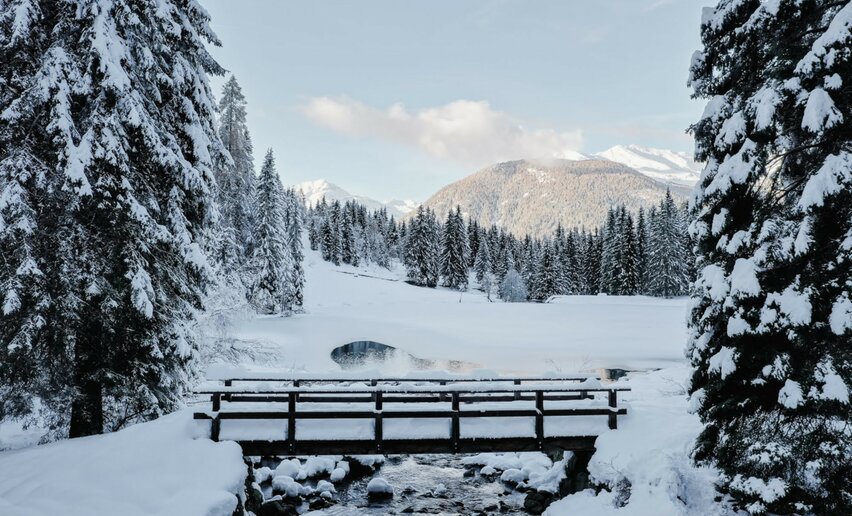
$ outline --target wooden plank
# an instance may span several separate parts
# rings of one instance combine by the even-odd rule
[[[616,408],[603,407],[599,408],[553,409],[507,409],[485,410],[468,410],[396,411],[381,411],[384,419],[398,419],[405,418],[414,419],[451,418],[456,415],[460,418],[494,418],[517,417],[535,417],[540,414],[544,416],[590,416],[599,415],[604,416],[623,415],[627,413],[627,408]],[[295,419],[368,419],[376,417],[376,410],[368,411],[303,411],[295,413]],[[286,419],[291,419],[291,413],[283,411],[224,411],[217,414],[220,419],[227,420]],[[202,413],[196,413],[196,419],[201,419],[205,416],[212,419],[212,416]]]
[[[597,436],[578,436],[574,437],[548,437],[540,441],[536,438],[474,439],[460,439],[456,441],[449,439],[397,440],[383,440],[381,452],[389,455],[400,454],[433,453],[465,453],[527,451],[594,451],[594,444]],[[379,452],[375,440],[326,440],[324,441],[298,441],[294,451],[290,453],[287,441],[238,441],[244,455],[258,456],[320,455],[367,454]]]
[[[298,397],[298,403],[372,403],[374,399],[373,394],[348,397],[307,395],[303,394]],[[515,394],[482,396],[460,395],[460,403],[466,403],[525,401],[534,401],[536,396],[520,393]],[[436,403],[447,400],[442,393],[441,395],[384,395],[383,399],[387,403]],[[280,402],[285,400],[287,394],[251,395],[231,394],[229,401],[234,402]],[[573,401],[585,399],[593,399],[592,395],[572,394],[545,394],[545,401]]]
[[[524,382],[567,381],[582,381],[590,379],[600,380],[600,376],[595,374],[585,374],[578,373],[558,376],[506,377],[471,377],[467,376],[449,377],[375,377],[371,378],[357,377],[330,377],[326,378],[313,376],[287,375],[289,374],[276,375],[262,374],[264,375],[220,378],[210,378],[211,381],[236,382],[288,382],[299,381],[303,383],[408,383],[442,383],[465,382],[469,383],[486,382],[513,382],[517,380]]]
[[[346,389],[332,388],[300,388],[243,389],[235,387],[203,388],[196,389],[194,393],[200,395],[216,394],[248,395],[273,394],[285,395],[293,392],[299,394],[371,394],[375,392],[382,392],[386,394],[439,394],[457,392],[464,394],[478,395],[491,393],[500,394],[511,394],[515,392],[532,393],[539,391],[555,393],[575,392],[582,395],[591,392],[609,392],[614,391],[623,392],[630,391],[630,387],[582,387],[563,385],[540,385],[493,387],[478,389],[466,389],[461,386],[448,385],[427,388],[418,386],[409,387],[399,386],[392,386],[362,387]]]

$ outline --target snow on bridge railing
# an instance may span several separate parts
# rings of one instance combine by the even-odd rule
[[[600,379],[597,374],[575,373],[568,374],[560,373],[545,374],[532,377],[505,377],[495,374],[459,375],[445,372],[421,373],[397,376],[370,376],[365,378],[364,373],[341,373],[315,374],[224,371],[207,375],[207,381],[220,381],[230,385],[235,382],[265,381],[270,382],[293,382],[297,384],[347,382],[370,383],[374,385],[379,383],[414,382],[420,383],[485,382],[512,382],[516,384],[540,381],[582,381],[590,379]]]
[[[426,385],[414,383],[421,379],[333,379],[299,378],[303,381],[329,382],[324,385],[296,386],[293,378],[286,380],[295,384],[286,388],[254,385],[199,388],[197,394],[211,396],[210,410],[194,414],[197,420],[210,420],[210,436],[213,440],[230,439],[239,441],[246,454],[399,453],[432,453],[498,450],[507,451],[542,450],[546,448],[590,449],[600,431],[617,428],[617,416],[627,414],[627,409],[617,407],[617,392],[631,390],[620,384],[602,385],[597,378],[585,376],[581,379],[525,378],[501,378],[489,381],[450,383],[444,380],[429,379]],[[297,422],[333,419],[350,421],[373,420],[372,428],[361,432],[355,439],[329,438],[329,428],[336,425],[323,424],[323,435],[318,437],[302,430],[296,438]],[[249,437],[237,427],[236,433],[222,436],[222,422],[245,424],[263,420],[271,434]],[[462,428],[463,419],[480,428],[487,422],[485,435],[466,435]],[[581,421],[582,416],[606,416],[606,427],[584,420],[578,426],[567,421]],[[386,420],[398,421],[412,431],[392,434],[399,425],[388,423],[392,436],[385,432]],[[546,417],[556,418],[575,417],[550,427],[545,433]],[[534,429],[523,430],[516,422],[520,419],[534,422]],[[265,376],[261,378],[250,378],[245,381],[283,381]],[[273,422],[287,420],[286,433]],[[516,435],[504,436],[507,428],[516,428]],[[554,408],[545,408],[545,401],[560,404]],[[439,435],[447,421],[448,436]],[[606,404],[595,397],[606,392]],[[509,403],[508,408],[495,408],[493,404]],[[338,382],[355,383],[359,385],[345,385]],[[387,385],[383,382],[405,382]]]

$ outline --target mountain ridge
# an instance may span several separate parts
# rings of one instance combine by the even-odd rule
[[[592,228],[603,226],[608,207],[622,204],[633,211],[656,204],[670,187],[675,199],[685,200],[691,189],[685,185],[671,184],[651,177],[615,161],[598,158],[591,158],[586,160],[518,160],[500,163],[482,169],[441,189],[425,201],[424,205],[435,210],[440,218],[458,204],[467,217],[487,226],[495,224],[517,235],[529,234],[537,236],[549,235],[560,223],[563,227]]]
[[[400,219],[418,207],[419,203],[409,200],[400,200],[396,199],[384,202],[365,196],[355,195],[339,186],[324,179],[318,179],[310,181],[304,181],[293,186],[294,190],[303,194],[308,205],[314,205],[324,198],[329,202],[338,201],[342,203],[352,200],[364,205],[371,211],[383,208],[388,210],[388,214]]]

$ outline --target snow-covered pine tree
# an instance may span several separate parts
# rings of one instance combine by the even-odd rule
[[[519,271],[525,284],[530,289],[532,284],[532,279],[537,269],[540,259],[540,247],[538,241],[534,240],[527,234],[524,244],[524,258],[523,265],[520,271]]]
[[[386,230],[386,242],[388,249],[388,259],[401,259],[401,254],[400,249],[402,242],[402,231],[397,225],[395,219],[392,215],[387,223]]]
[[[644,208],[640,207],[637,215],[635,232],[636,236],[637,265],[638,293],[645,294],[649,294],[648,281],[648,272],[647,268],[648,258],[648,226]]]
[[[619,211],[618,220],[618,226],[619,234],[618,238],[617,259],[619,275],[618,276],[618,288],[616,292],[620,295],[633,295],[637,294],[639,281],[638,274],[638,252],[636,238],[632,216],[623,205]]]
[[[193,0],[129,3],[108,1],[37,2],[18,0],[0,2],[0,193],[0,307],[0,411],[24,415],[34,409],[31,401],[18,402],[36,395],[47,409],[70,416],[70,436],[102,433],[105,423],[112,425],[110,406],[131,406],[143,418],[174,408],[181,400],[197,350],[191,320],[201,304],[207,267],[202,240],[215,206],[213,162],[224,150],[215,129],[215,106],[206,75],[223,73],[204,46],[219,43],[209,26],[208,14]]]
[[[493,273],[497,281],[501,282],[508,270],[509,259],[512,258],[508,255],[511,251],[507,244],[507,237],[504,230],[497,230],[494,225],[493,237],[493,243],[489,242],[490,248],[492,255]]]
[[[473,262],[473,269],[476,280],[479,284],[481,286],[487,275],[491,274],[492,265],[491,262],[491,250],[486,239],[482,239],[479,243],[479,249],[476,254],[476,258]]]
[[[321,221],[321,217],[313,213],[312,215],[308,220],[308,230],[309,246],[312,251],[319,251],[321,239],[320,235]]]
[[[618,249],[620,232],[619,230],[616,210],[613,207],[608,210],[607,218],[602,233],[602,250],[600,266],[600,291],[609,294],[616,294],[620,290],[619,277]]]
[[[686,284],[684,288],[684,293],[688,295],[690,286],[694,283],[697,273],[695,249],[695,241],[688,229],[691,221],[688,200],[679,206],[680,222],[683,233],[683,238],[684,256],[686,264]]]
[[[356,239],[356,219],[355,206],[351,201],[347,201],[344,205],[342,211],[342,220],[340,226],[340,254],[342,263],[350,264],[354,266],[358,266],[359,262]]]
[[[852,514],[852,433],[849,388],[852,378],[852,258],[852,91],[847,83],[852,77],[852,2],[811,0],[747,1],[724,0],[705,16],[702,26],[703,49],[693,57],[690,81],[696,97],[709,99],[702,117],[692,128],[696,141],[696,159],[707,163],[692,204],[694,220],[689,228],[697,245],[698,275],[693,289],[689,354],[695,369],[690,386],[691,402],[706,426],[697,441],[695,459],[715,464],[723,473],[722,488],[750,513]]]
[[[441,247],[440,261],[443,284],[451,289],[466,290],[468,282],[468,270],[469,250],[468,237],[460,207],[457,206],[455,212],[449,211],[444,229]]]
[[[558,224],[552,239],[553,252],[557,262],[560,279],[559,284],[561,289],[557,294],[562,295],[566,295],[570,293],[570,260],[569,256],[570,252],[567,248],[566,232],[561,224]]]
[[[566,232],[562,254],[562,262],[564,274],[565,288],[564,293],[570,295],[580,294],[583,282],[581,271],[581,249],[578,245],[579,240],[579,236],[576,230]]]
[[[477,220],[471,220],[468,224],[468,229],[469,267],[473,267],[477,255],[479,250],[479,246],[481,235],[481,230]]]
[[[436,220],[433,212],[420,206],[415,217],[410,221],[406,246],[406,266],[408,280],[415,284],[434,288],[438,283],[440,267],[440,225]]]
[[[285,202],[283,188],[276,170],[273,152],[268,149],[257,183],[255,196],[256,224],[254,235],[254,251],[249,267],[250,278],[249,289],[249,297],[252,303],[259,312],[267,314],[279,314],[287,312],[292,294],[290,272],[293,268],[293,258],[288,236],[285,218]]]
[[[335,200],[326,211],[326,215],[321,225],[320,231],[321,237],[321,252],[324,260],[332,262],[335,265],[340,265],[341,257],[341,236],[340,227],[342,218],[340,202]]]
[[[302,237],[302,229],[305,216],[305,209],[304,204],[294,189],[287,189],[284,195],[284,229],[286,237],[286,243],[289,248],[290,259],[287,274],[289,284],[287,290],[288,296],[285,302],[285,311],[301,311],[304,303],[304,294],[305,274],[303,262],[304,256]]]
[[[547,301],[552,296],[557,295],[564,291],[563,275],[560,261],[554,249],[553,243],[548,240],[542,246],[542,251],[540,257],[540,261],[532,278],[532,282],[529,286],[529,297],[534,300],[541,302]]]
[[[602,243],[602,238],[596,229],[594,234],[588,233],[586,238],[583,267],[585,280],[585,294],[595,295],[601,292],[601,275]]]
[[[245,263],[250,255],[253,230],[254,226],[252,206],[255,178],[252,144],[246,120],[246,100],[236,79],[233,74],[224,86],[219,104],[219,125],[218,132],[223,144],[231,159],[220,164],[215,168],[218,188],[217,198],[221,217],[218,225],[233,234],[233,243],[239,267]]]
[[[528,300],[528,292],[522,277],[513,266],[507,272],[499,287],[499,292],[500,298],[506,302],[523,302]]]
[[[666,196],[662,199],[653,219],[649,244],[648,260],[649,280],[649,291],[651,295],[662,297],[671,297],[685,294],[687,282],[687,266],[685,236],[685,229],[682,224],[683,219],[668,189]]]

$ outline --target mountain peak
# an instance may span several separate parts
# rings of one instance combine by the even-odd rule
[[[419,203],[409,200],[395,200],[383,202],[367,197],[352,194],[341,187],[324,179],[317,179],[298,183],[292,188],[303,194],[307,203],[313,205],[319,202],[324,198],[329,202],[338,201],[342,203],[353,200],[365,206],[372,211],[383,208],[387,209],[389,215],[400,218],[417,207]]]
[[[691,186],[696,183],[700,175],[702,165],[695,162],[688,153],[647,147],[632,144],[630,145],[617,145],[597,154],[598,157],[626,165],[653,179],[669,183],[686,186]]]

